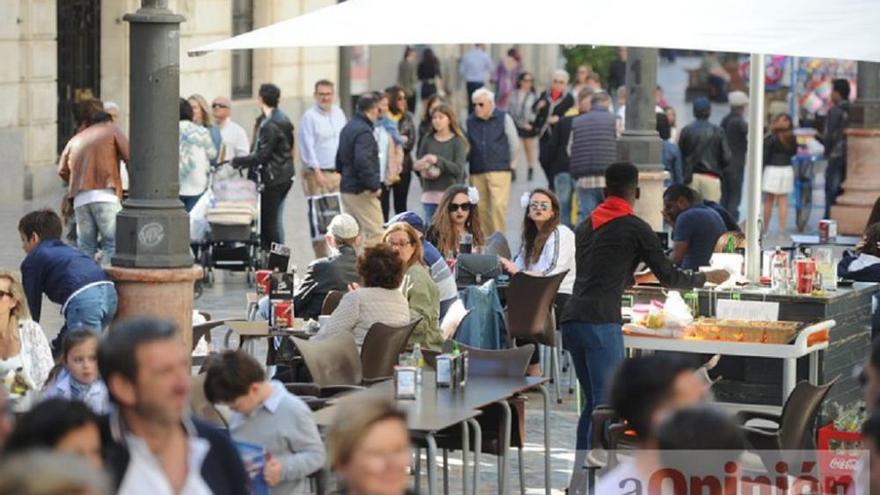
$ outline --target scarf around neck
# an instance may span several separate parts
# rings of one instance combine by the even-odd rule
[[[593,231],[597,230],[612,220],[634,214],[633,209],[631,205],[622,198],[614,196],[609,196],[591,213],[590,218]]]

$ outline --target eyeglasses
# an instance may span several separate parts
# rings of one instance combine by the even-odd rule
[[[450,203],[447,210],[451,213],[457,212],[455,211],[460,210],[467,212],[471,211],[472,207],[472,203],[464,203],[460,204],[454,203]]]
[[[482,107],[486,106],[486,103],[484,102],[474,102],[474,106],[478,107]]]
[[[547,202],[542,202],[534,201],[529,204],[530,210],[535,211],[539,210],[544,211],[549,211],[552,207],[551,203]]]
[[[14,294],[10,291],[0,291],[0,298],[2,298],[7,297],[11,299],[14,298]]]
[[[220,108],[229,108],[228,106],[220,103],[213,103],[212,106],[213,109]]]

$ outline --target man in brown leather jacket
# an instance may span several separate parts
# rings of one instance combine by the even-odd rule
[[[58,166],[59,176],[69,184],[68,196],[72,198],[77,224],[78,247],[93,259],[100,245],[103,261],[108,263],[115,252],[115,237],[116,215],[121,209],[122,186],[119,161],[129,162],[129,143],[121,131],[112,121],[110,115],[104,112],[97,112],[91,118],[90,125],[75,135],[66,145],[61,155]]]

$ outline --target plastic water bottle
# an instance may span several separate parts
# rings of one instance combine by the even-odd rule
[[[416,375],[416,384],[420,386],[422,379],[422,370],[425,364],[424,358],[421,349],[420,344],[416,343],[413,348],[412,355],[412,361],[417,368]]]
[[[776,292],[784,293],[788,291],[789,282],[790,278],[788,272],[788,261],[786,253],[783,252],[781,248],[777,246],[775,252],[772,257],[771,264],[771,288]]]

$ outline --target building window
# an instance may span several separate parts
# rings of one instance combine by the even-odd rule
[[[253,50],[233,50],[232,55],[232,98],[251,98],[253,94]],[[254,30],[254,0],[233,0],[232,21],[232,30],[234,36]]]

